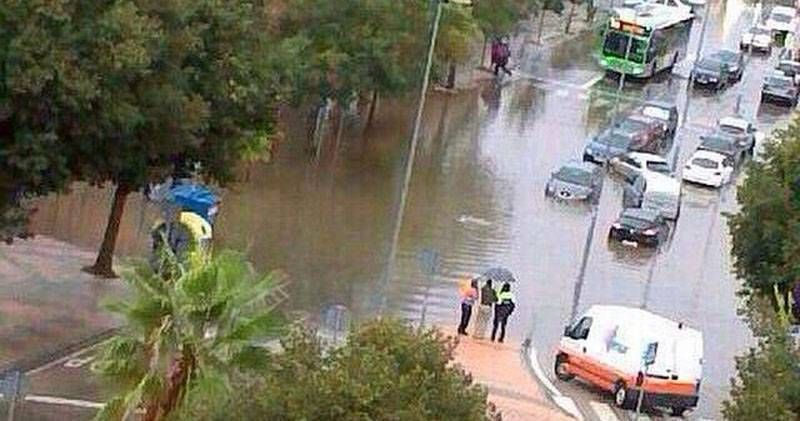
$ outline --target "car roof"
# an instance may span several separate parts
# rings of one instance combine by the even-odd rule
[[[776,69],[772,71],[765,75],[765,78],[773,78],[782,79],[790,81],[794,81],[792,77],[786,75],[783,71]]]
[[[741,117],[737,116],[728,116],[723,118],[719,120],[719,126],[729,126],[739,128],[745,128],[750,125],[749,121]]]
[[[776,5],[771,9],[770,14],[774,14],[774,13],[787,15],[791,15],[793,16],[797,14],[796,9],[792,7]]]
[[[571,159],[563,164],[560,168],[573,168],[583,170],[589,172],[594,172],[599,168],[595,164],[574,159]]]
[[[652,106],[670,110],[674,109],[677,110],[677,104],[664,100],[649,100],[642,104],[643,108],[645,106]]]
[[[651,191],[674,193],[680,193],[680,182],[673,177],[663,174],[649,171],[642,173],[647,183],[647,189]]]
[[[656,221],[660,217],[660,213],[656,211],[647,209],[639,208],[626,208],[621,211],[620,218],[625,217],[630,217],[650,221]]]
[[[632,158],[640,161],[647,162],[662,162],[667,163],[667,160],[661,156],[656,154],[641,152],[631,152],[626,155]]]
[[[726,49],[722,49],[714,52],[709,55],[709,57],[714,57],[725,60],[734,59],[739,57],[741,53]]]
[[[696,158],[708,159],[717,162],[723,162],[726,158],[726,156],[717,152],[705,150],[698,150],[691,156],[690,161]]]

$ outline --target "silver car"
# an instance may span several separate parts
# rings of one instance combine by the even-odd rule
[[[586,201],[592,203],[597,203],[602,189],[603,175],[600,167],[592,163],[576,161],[569,161],[556,171],[553,172],[545,187],[545,196],[558,199],[570,201]]]

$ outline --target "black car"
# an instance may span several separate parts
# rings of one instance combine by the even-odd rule
[[[648,101],[638,108],[634,113],[657,119],[665,123],[666,129],[665,136],[669,139],[673,139],[677,130],[679,115],[678,109],[676,104],[670,102],[660,101]]]
[[[736,81],[736,76],[730,67],[728,63],[715,56],[707,56],[698,61],[695,65],[692,71],[692,78],[695,86],[701,86],[710,88],[718,91]]]
[[[649,247],[657,247],[668,239],[669,232],[669,227],[665,220],[658,212],[642,209],[629,208],[623,210],[616,222],[612,224],[609,233],[609,241],[618,241],[626,245],[642,246]]]
[[[698,150],[705,150],[719,153],[732,159],[735,167],[739,165],[744,159],[747,153],[746,149],[741,146],[737,138],[729,135],[724,132],[718,130],[708,135],[701,136],[701,142],[697,149]]]
[[[768,101],[781,103],[793,107],[797,107],[799,91],[798,87],[795,83],[793,78],[778,74],[774,74],[766,77],[762,86],[761,95],[761,101],[764,102]]]
[[[551,174],[551,178],[548,181],[545,188],[545,196],[572,201],[587,201],[591,203],[597,203],[602,189],[603,175],[600,167],[590,163],[577,161],[570,161]]]
[[[723,49],[712,54],[711,57],[714,57],[718,59],[722,62],[728,65],[728,67],[733,76],[732,82],[737,82],[742,79],[745,66],[744,56],[740,51],[727,50]]]
[[[601,164],[617,156],[623,155],[631,150],[633,140],[629,134],[612,128],[604,131],[598,135],[593,137],[584,148],[583,157],[583,161]]]

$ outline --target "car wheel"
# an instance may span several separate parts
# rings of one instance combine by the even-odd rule
[[[682,417],[687,410],[687,408],[680,406],[675,406],[671,408],[671,415],[677,417]]]
[[[556,358],[554,369],[557,378],[562,381],[570,381],[574,379],[575,375],[569,372],[567,365],[567,356],[564,354],[559,354]]]
[[[618,381],[615,385],[614,392],[614,402],[616,406],[622,409],[631,409],[633,406],[633,395],[630,391],[622,381]]]

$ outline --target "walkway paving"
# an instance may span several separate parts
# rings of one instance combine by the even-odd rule
[[[17,240],[11,245],[0,245],[0,345],[0,371],[23,362],[30,364],[36,360],[56,356],[66,348],[118,325],[117,321],[102,307],[107,299],[123,296],[123,283],[118,280],[100,280],[80,271],[81,267],[92,263],[95,253],[43,236],[29,240]]]
[[[551,421],[559,421],[572,419],[557,409],[547,398],[523,362],[519,343],[509,343],[499,344],[484,340],[478,340],[467,337],[461,337],[455,353],[455,361],[472,374],[475,381],[488,388],[490,402],[494,403],[501,413],[503,421],[532,420]]]

